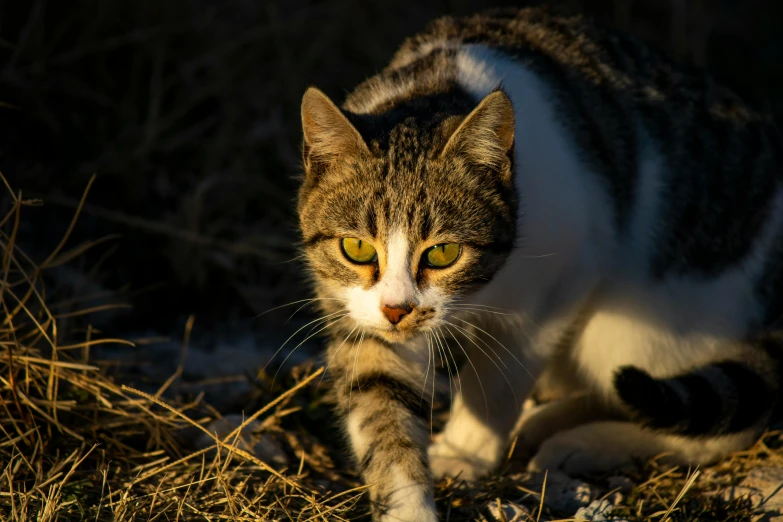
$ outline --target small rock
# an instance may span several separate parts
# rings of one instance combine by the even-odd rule
[[[608,516],[613,511],[614,505],[609,500],[603,499],[591,502],[588,506],[580,508],[575,513],[574,518],[576,521],[597,522],[605,522],[609,520]]]
[[[592,486],[582,481],[570,477],[564,473],[555,471],[547,473],[546,480],[546,487],[544,495],[544,505],[549,509],[559,512],[572,512],[591,503],[597,495]],[[536,474],[531,481],[527,482],[526,487],[534,491],[541,492],[545,474]]]
[[[261,427],[261,423],[255,420],[246,424],[235,438],[226,442],[233,443],[236,447],[252,453],[260,460],[279,469],[288,464],[288,458],[279,443],[268,434],[259,431]],[[243,416],[238,414],[230,414],[209,424],[206,429],[220,438],[224,438],[244,422]],[[195,442],[196,447],[201,449],[215,445],[215,441],[205,433],[200,433]]]
[[[619,476],[613,476],[608,478],[607,483],[607,489],[612,490],[616,490],[625,495],[626,495],[632,491],[634,486],[633,482],[627,477],[618,475]]]
[[[621,504],[626,496],[633,490],[634,484],[630,479],[624,476],[613,476],[608,478],[607,483],[607,489],[610,491],[603,498],[607,500],[614,506]]]
[[[531,514],[527,508],[518,505],[512,502],[501,502],[499,506],[497,501],[489,503],[488,509],[494,521],[501,522],[520,522],[529,520],[532,518]]]
[[[744,497],[749,498],[754,508],[758,511],[777,515],[783,513],[783,469],[770,467],[760,467],[754,469],[743,479],[739,485],[727,489],[722,495],[725,500],[729,501]]]

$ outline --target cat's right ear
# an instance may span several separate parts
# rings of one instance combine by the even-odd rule
[[[511,161],[513,154],[515,126],[515,117],[512,102],[502,90],[495,90],[484,98],[479,104],[462,122],[448,140],[441,154],[442,158],[453,154],[462,156],[474,165],[499,173],[504,180],[509,180],[512,174]]]
[[[321,90],[311,86],[304,94],[301,107],[301,112],[303,135],[303,155],[304,165],[308,176],[317,176],[331,166],[340,161],[370,152],[360,134],[336,105]]]

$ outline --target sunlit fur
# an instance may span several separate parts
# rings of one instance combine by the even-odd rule
[[[703,74],[682,68],[648,47],[580,19],[554,16],[538,8],[460,19],[444,18],[404,43],[388,68],[354,89],[340,109],[317,89],[307,90],[302,103],[304,174],[297,207],[306,255],[323,316],[311,326],[331,335],[327,361],[347,435],[369,492],[375,520],[436,521],[431,474],[473,478],[496,468],[516,435],[518,450],[530,456],[530,470],[559,469],[576,474],[606,471],[663,453],[675,464],[706,464],[751,444],[764,427],[778,399],[780,339],[775,329],[783,313],[783,206],[780,135],[774,125]],[[453,380],[451,415],[446,427],[430,444],[434,366],[444,366]],[[377,250],[377,263],[358,264],[345,257],[339,241],[347,236],[367,241]],[[436,269],[421,262],[426,249],[441,243],[459,243],[461,254],[452,265]],[[523,413],[522,405],[533,394],[545,402]],[[389,319],[383,307],[405,311],[398,323]]]

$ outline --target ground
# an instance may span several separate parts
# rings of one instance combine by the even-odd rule
[[[0,397],[2,404],[0,455],[0,513],[3,519],[51,521],[56,520],[367,520],[368,506],[365,490],[355,473],[337,428],[323,371],[312,357],[302,356],[297,364],[256,367],[239,357],[236,374],[198,381],[188,358],[209,357],[194,348],[191,319],[187,322],[170,375],[150,373],[139,360],[103,359],[97,354],[146,353],[144,347],[163,343],[161,339],[111,339],[92,327],[68,330],[69,319],[96,311],[79,307],[79,294],[64,300],[46,292],[45,273],[70,260],[89,245],[70,246],[67,235],[43,262],[35,263],[17,245],[21,216],[34,201],[19,199],[10,190],[11,206],[1,222],[3,288],[0,297],[6,316],[0,335],[6,354],[0,361]],[[640,463],[637,474],[576,479],[559,474],[535,475],[520,472],[524,465],[511,455],[499,472],[476,483],[448,479],[437,483],[436,499],[444,520],[624,520],[771,520],[783,503],[775,495],[783,482],[783,446],[777,432],[769,432],[753,448],[710,468],[695,470],[661,467],[655,461]],[[224,414],[205,399],[233,394],[240,393],[246,406],[243,414]],[[214,357],[200,367],[216,371],[216,363],[229,352],[213,349]],[[240,380],[251,386],[238,391],[229,385]],[[206,393],[214,385],[220,385],[220,393]]]

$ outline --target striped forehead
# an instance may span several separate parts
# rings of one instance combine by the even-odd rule
[[[432,107],[426,107],[420,115],[417,108],[408,106],[374,118],[373,126],[362,126],[368,122],[364,120],[357,121],[375,158],[372,167],[358,174],[367,181],[370,197],[365,193],[364,225],[371,236],[380,239],[387,238],[394,228],[406,229],[411,241],[424,241],[430,237],[441,213],[455,209],[444,208],[442,195],[450,190],[437,161],[433,161],[444,145],[449,133],[444,130],[445,120],[452,115],[442,113],[432,114]]]
[[[370,236],[383,240],[390,240],[393,235],[404,234],[410,242],[423,241],[427,240],[433,232],[434,215],[438,211],[431,206],[433,202],[424,186],[401,188],[394,183],[389,183],[384,189],[375,193],[367,200],[365,208],[365,225]]]

